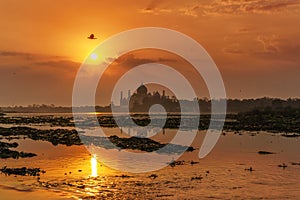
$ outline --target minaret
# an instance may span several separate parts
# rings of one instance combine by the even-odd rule
[[[130,99],[131,95],[131,91],[129,89],[128,91],[128,102]]]
[[[123,92],[121,90],[120,95],[120,107],[122,105],[123,97]]]

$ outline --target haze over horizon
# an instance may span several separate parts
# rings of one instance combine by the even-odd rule
[[[142,1],[91,1],[77,1],[73,3],[67,0],[53,2],[49,0],[39,1],[30,0],[28,1],[0,1],[1,18],[0,47],[0,90],[1,94],[0,106],[39,104],[71,105],[73,84],[78,68],[91,51],[101,42],[113,35],[128,29],[151,26],[171,29],[184,33],[197,41],[206,49],[217,65],[223,78],[228,98],[236,98],[240,99],[264,97],[295,98],[300,98],[300,66],[300,26],[298,26],[300,14],[300,0],[275,0],[271,1],[257,0],[216,0],[208,2],[203,0],[186,2],[162,0]],[[199,84],[197,94],[200,98],[208,96],[207,90],[203,81],[198,82],[197,77],[186,67],[190,64],[179,57],[168,53],[149,50],[132,52],[122,56],[116,60],[100,84],[96,104],[107,105],[110,101],[110,91],[116,78],[121,76],[124,70],[149,62],[157,62],[172,66],[186,74],[193,84]],[[96,40],[86,39],[91,33],[95,34]]]

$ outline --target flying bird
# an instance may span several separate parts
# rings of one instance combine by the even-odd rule
[[[91,39],[98,39],[96,38],[95,38],[94,34],[92,34],[88,37],[86,38]]]

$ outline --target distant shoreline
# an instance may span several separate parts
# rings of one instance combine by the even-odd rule
[[[275,98],[263,97],[265,98],[251,99],[241,99],[243,100],[235,99],[227,99],[227,113],[232,113],[247,112],[256,109],[262,110],[265,109],[269,109],[278,110],[289,107],[292,108],[300,108],[300,98],[295,98],[283,99]],[[32,104],[34,105],[22,106],[8,106],[0,107],[0,113],[65,113],[80,112],[85,113],[90,112],[111,113],[111,105],[103,106],[84,106],[72,108],[71,106],[60,106],[41,104],[42,105]],[[221,101],[219,100],[197,99],[198,103],[201,113],[210,113],[211,109],[211,102],[214,101],[217,103]],[[189,107],[189,104],[194,101],[180,100],[184,106]],[[114,108],[122,113],[123,106],[114,105]],[[174,109],[174,111],[169,112],[172,113],[180,113],[180,110]],[[143,109],[140,113],[144,113],[148,111],[148,109]],[[134,113],[139,113],[139,111],[134,111]],[[187,113],[193,111],[187,110]]]

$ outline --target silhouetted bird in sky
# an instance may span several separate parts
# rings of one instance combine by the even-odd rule
[[[96,38],[95,38],[94,34],[92,34],[88,37],[86,38],[91,39],[98,39]]]

